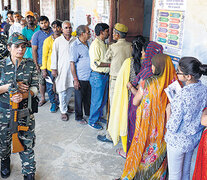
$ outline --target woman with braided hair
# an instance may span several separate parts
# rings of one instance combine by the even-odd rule
[[[136,114],[137,106],[134,106],[133,103],[133,98],[137,91],[137,87],[140,80],[140,79],[144,80],[152,76],[153,74],[151,68],[152,62],[151,64],[151,59],[157,54],[161,54],[163,53],[163,49],[162,45],[159,45],[158,43],[151,41],[148,45],[145,52],[144,57],[143,61],[142,59],[140,74],[139,72],[134,80],[135,81],[130,81],[127,86],[128,86],[130,91],[132,92],[129,100],[128,115],[128,128],[127,147],[127,152],[129,150],[134,133],[135,128]]]
[[[118,145],[120,135],[122,140],[123,149],[118,149],[117,152],[123,157],[127,156],[126,155],[127,139],[127,135],[128,113],[128,106],[129,100],[128,100],[131,95],[127,88],[127,83],[134,80],[136,76],[140,71],[141,67],[141,59],[145,44],[145,40],[143,36],[139,36],[133,41],[132,46],[132,57],[125,60],[118,74],[114,90],[114,94],[110,111],[110,116],[108,128],[109,133],[113,141],[114,145]]]

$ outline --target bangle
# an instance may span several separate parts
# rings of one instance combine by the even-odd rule
[[[206,107],[202,110],[205,111],[203,110],[207,109],[207,107]]]
[[[75,76],[74,80],[78,80],[77,76],[76,78]]]

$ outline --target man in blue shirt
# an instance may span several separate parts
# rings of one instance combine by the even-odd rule
[[[8,9],[7,6],[4,6],[4,9],[1,14],[3,18],[3,22],[6,22]]]
[[[27,39],[29,44],[24,55],[24,58],[31,58],[32,60],[33,56],[32,58],[32,53],[31,40],[34,33],[40,30],[40,26],[39,25],[35,25],[34,22],[35,20],[34,15],[32,11],[27,11],[25,14],[26,22],[27,20],[27,25],[26,27],[22,29],[22,35],[24,35]]]
[[[90,66],[89,47],[87,40],[90,38],[90,31],[88,27],[89,26],[81,25],[76,30],[78,38],[73,43],[70,48],[70,52],[71,70],[74,80],[75,96],[75,120],[79,121],[82,124],[87,124],[86,120],[83,118],[82,103],[84,106],[84,111],[86,116],[90,116],[90,110],[91,92],[91,88],[89,80],[91,70]]]
[[[38,72],[40,76],[39,89],[40,89],[41,99],[39,103],[39,106],[42,106],[46,102],[45,98],[45,94],[46,88],[45,80],[42,76],[40,68],[42,65],[42,54],[43,44],[44,40],[52,34],[53,34],[53,32],[50,26],[49,20],[48,17],[44,16],[40,16],[39,20],[40,30],[40,31],[35,32],[32,38],[32,54],[34,62],[36,66]],[[57,108],[57,104],[51,102],[52,104],[50,111],[52,112],[56,112]]]

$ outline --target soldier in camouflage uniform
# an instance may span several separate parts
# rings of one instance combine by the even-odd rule
[[[29,90],[32,96],[36,96],[38,93],[38,80],[36,67],[31,59],[24,59],[23,56],[25,52],[26,48],[26,43],[27,41],[25,37],[19,33],[13,33],[10,37],[8,41],[8,49],[10,52],[10,57],[7,58],[0,61],[0,147],[1,169],[1,174],[2,178],[7,178],[10,174],[10,166],[11,144],[12,136],[8,129],[10,120],[9,101],[9,94],[12,89],[12,83],[14,82],[15,70],[15,64],[17,60],[18,62],[16,77],[18,88],[18,93],[10,99],[15,103],[19,103],[19,107],[22,102],[23,102],[28,98]],[[22,163],[22,173],[24,176],[24,180],[34,180],[35,173],[36,169],[35,167],[34,152],[33,148],[35,144],[35,135],[34,131],[35,123],[34,115],[31,113],[29,118],[26,117],[18,119],[18,124],[25,126],[27,121],[29,127],[29,131],[19,131],[18,134],[20,141],[24,147],[24,151],[19,153]],[[22,108],[23,109],[27,108],[27,103],[23,103]],[[30,122],[28,123],[27,118]]]

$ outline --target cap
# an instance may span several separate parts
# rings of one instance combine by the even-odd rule
[[[126,33],[128,32],[128,27],[126,25],[118,23],[116,23],[114,27],[115,29],[121,32]]]
[[[21,34],[17,32],[16,32],[12,34],[9,38],[7,42],[9,45],[9,43],[14,44],[28,43],[27,42],[27,41],[26,37]]]
[[[25,13],[25,17],[29,16],[33,16],[34,18],[34,13],[32,11],[28,11]]]

